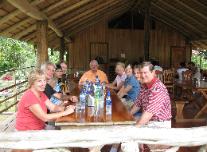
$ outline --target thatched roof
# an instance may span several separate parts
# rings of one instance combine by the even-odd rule
[[[113,18],[122,14],[128,11],[136,11],[144,14],[144,0],[0,0],[0,35],[26,41],[29,41],[35,43],[36,39],[36,22],[39,20],[48,20],[49,29],[48,33],[49,47],[58,47],[60,42],[60,38],[64,35],[65,41],[70,41],[72,36],[88,27],[89,26],[96,23],[105,17]],[[151,0],[151,16],[155,19],[178,31],[188,39],[193,45],[195,47],[207,48],[207,0]]]

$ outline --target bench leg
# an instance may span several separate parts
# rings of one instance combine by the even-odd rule
[[[182,114],[184,106],[186,102],[181,101],[177,101],[175,102],[176,104],[177,114],[176,115],[176,119],[183,119],[183,114]]]

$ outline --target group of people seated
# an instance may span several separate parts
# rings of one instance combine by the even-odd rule
[[[107,76],[103,71],[99,70],[99,66],[97,60],[92,60],[90,63],[90,70],[83,74],[79,81],[80,88],[86,80],[95,82],[96,76],[98,76],[101,82],[105,82],[107,87],[116,91],[118,96],[126,107],[131,115],[136,116],[137,111],[142,114],[137,117],[136,127],[148,125],[151,126],[171,128],[171,109],[170,98],[167,90],[163,83],[156,77],[154,66],[151,62],[144,62],[133,67],[130,64],[125,67],[125,63],[117,62],[115,70],[117,74],[115,80],[109,84]],[[60,117],[68,115],[74,112],[75,106],[68,103],[69,102],[78,102],[78,97],[62,92],[61,87],[61,83],[63,82],[63,78],[67,70],[67,65],[63,62],[57,65],[48,62],[40,66],[42,67],[31,72],[28,79],[29,88],[23,95],[18,105],[18,108],[16,120],[16,130],[20,131],[29,130],[38,130],[47,129],[48,125],[44,123],[52,121]]]
[[[133,67],[130,64],[125,67],[124,63],[119,62],[116,64],[115,71],[117,75],[115,79],[112,83],[108,83],[107,75],[102,71],[98,69],[98,63],[95,59],[90,62],[90,70],[83,74],[84,75],[80,78],[79,85],[83,85],[86,80],[95,82],[96,74],[99,77],[101,82],[105,82],[107,87],[115,90],[118,96],[129,111],[133,115],[141,111],[142,113],[138,119],[136,125],[139,126],[147,125],[149,124],[154,125],[158,124],[159,127],[171,127],[171,109],[170,98],[167,90],[163,83],[156,77],[154,66],[151,62],[144,62]]]
[[[63,83],[66,73],[67,69],[67,65],[63,62],[56,65],[50,62],[41,65],[40,69],[36,69],[31,72],[28,77],[28,89],[23,95],[20,100],[18,104],[18,109],[16,119],[16,124],[15,126],[16,130],[20,131],[33,130],[51,129],[54,127],[46,124],[45,122],[53,121],[58,118],[72,113],[74,112],[75,106],[73,105],[65,106],[69,101],[73,102],[77,102],[78,100],[77,96],[68,95],[62,92],[61,87],[61,83]]]

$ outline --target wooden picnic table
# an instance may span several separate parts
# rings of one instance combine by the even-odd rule
[[[180,80],[176,80],[175,82],[175,86],[177,86],[181,88],[186,88],[190,89],[192,93],[195,92],[199,92],[203,95],[205,104],[198,112],[194,117],[195,118],[199,118],[203,113],[207,111],[207,81],[205,80],[201,80],[196,82],[192,81],[186,81]],[[183,104],[181,109],[183,109],[184,104]],[[181,114],[182,112],[182,110],[178,110],[180,111]]]
[[[55,121],[55,125],[60,127],[61,129],[65,129],[74,127],[78,127],[97,126],[115,125],[130,124],[135,124],[135,120],[134,120],[133,116],[131,116],[129,112],[117,95],[113,90],[111,90],[112,108],[112,113],[111,117],[107,116],[106,115],[105,107],[104,110],[102,114],[98,116],[92,116],[89,114],[91,109],[91,107],[86,107],[85,113],[74,113],[60,118]],[[77,87],[70,93],[78,96],[80,92],[80,89]]]

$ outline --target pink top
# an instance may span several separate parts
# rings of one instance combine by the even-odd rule
[[[141,107],[144,113],[144,111],[146,111],[153,114],[151,121],[163,121],[170,120],[171,118],[171,107],[170,98],[167,90],[163,83],[158,79],[156,78],[154,78],[151,83],[142,87],[139,95],[137,100],[135,102],[137,103],[135,103],[137,107]]]
[[[18,104],[18,109],[16,119],[16,124],[15,128],[20,131],[33,130],[40,130],[44,129],[45,125],[45,122],[36,117],[30,110],[29,107],[35,104],[39,104],[45,113],[47,113],[47,108],[45,102],[48,99],[46,95],[42,92],[41,92],[40,96],[40,100],[36,97],[34,93],[29,89],[23,95],[19,103]]]
[[[127,77],[125,73],[121,76],[117,75],[115,79],[115,80],[117,87],[120,83],[125,81],[126,77]]]

